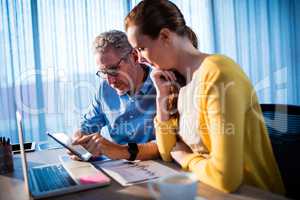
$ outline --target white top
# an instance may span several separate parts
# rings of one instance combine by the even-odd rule
[[[191,148],[194,153],[209,153],[203,144],[202,144],[199,132],[199,118],[200,108],[199,103],[200,97],[196,95],[200,88],[200,74],[197,70],[193,75],[192,80],[185,86],[180,89],[178,99],[178,111],[180,116],[179,119],[179,128],[178,133],[182,140]]]

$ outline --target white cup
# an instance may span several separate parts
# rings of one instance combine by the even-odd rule
[[[148,183],[148,187],[149,191],[154,198],[161,200],[194,200],[197,194],[197,189],[198,181],[195,175],[190,173],[181,173],[179,174],[163,177],[154,182],[150,182]]]

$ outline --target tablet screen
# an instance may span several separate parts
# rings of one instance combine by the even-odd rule
[[[72,140],[70,137],[63,133],[49,133],[47,134],[57,142],[59,143],[81,159],[85,161],[88,161],[92,156],[92,154],[88,152],[85,148],[80,145],[72,145]]]

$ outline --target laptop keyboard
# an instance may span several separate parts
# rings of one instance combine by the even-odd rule
[[[54,165],[50,166],[47,166],[39,168],[34,168],[32,169],[34,176],[35,176],[38,187],[41,192],[49,191],[65,187],[68,187],[76,185],[76,183],[67,172],[62,165]]]

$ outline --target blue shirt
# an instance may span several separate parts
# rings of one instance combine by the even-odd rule
[[[112,140],[119,144],[127,144],[128,142],[145,143],[154,139],[155,139],[154,130],[153,119],[156,113],[156,91],[150,76],[150,67],[145,67],[147,74],[146,80],[144,82],[137,93],[133,96],[126,94],[120,96],[105,80],[101,81],[99,89],[94,98],[89,112],[83,116],[81,124],[81,131],[88,134],[93,133],[100,132],[102,128],[106,126],[109,134]]]

